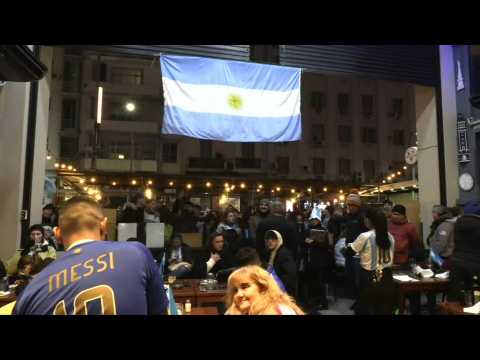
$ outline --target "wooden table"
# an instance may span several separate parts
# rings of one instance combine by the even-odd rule
[[[224,302],[225,297],[226,293],[226,289],[214,290],[202,291],[200,287],[201,279],[182,279],[175,282],[180,283],[185,287],[177,289],[172,286],[172,289],[176,302],[183,303],[188,299],[192,303],[192,307],[200,307],[218,303]]]
[[[16,300],[16,296],[13,292],[6,296],[1,296],[0,299],[0,307],[8,304]]]
[[[463,306],[459,303],[454,303],[444,302],[446,303],[441,303],[437,305],[437,308],[440,314],[445,315],[474,315],[472,314],[464,313],[463,308],[464,310],[464,306]]]
[[[195,281],[190,279],[182,279],[176,281],[175,284],[181,284],[185,286],[181,288],[176,288],[172,286],[172,290],[175,298],[175,301],[179,303],[185,303],[189,299],[193,307],[197,307],[197,297],[195,289]]]
[[[430,293],[445,293],[448,289],[449,281],[448,279],[430,278],[428,279],[418,279],[419,281],[406,282],[402,282],[394,279],[394,282],[399,285],[400,300],[399,298],[400,310],[400,314],[403,314],[405,310],[405,299],[407,295],[415,293],[429,292]]]
[[[207,315],[211,316],[215,315],[219,315],[218,311],[216,307],[192,307],[191,311],[190,313],[186,313],[183,315]]]

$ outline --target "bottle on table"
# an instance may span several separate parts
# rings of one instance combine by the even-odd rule
[[[185,305],[184,309],[185,313],[190,313],[191,311],[191,303],[189,299],[187,299]]]

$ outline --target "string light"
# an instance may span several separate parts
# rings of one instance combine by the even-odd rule
[[[229,186],[229,183],[225,183],[224,186],[226,188],[230,187]]]
[[[404,165],[403,170],[407,170],[407,166],[405,166]]]
[[[116,186],[117,184],[114,180],[112,183],[112,186]]]
[[[55,168],[59,168],[60,164],[59,163],[55,163],[54,166]]]
[[[66,167],[66,165],[65,164],[61,164],[60,168],[61,167],[63,169],[67,168]]]
[[[385,184],[386,184],[386,180],[383,180],[382,183]]]
[[[207,188],[210,188],[211,187],[211,183],[209,182],[207,182],[206,185]]]
[[[170,181],[169,184],[170,187],[174,186],[174,182],[172,181]]]
[[[397,175],[399,175],[400,177],[401,173],[400,170],[399,172],[398,170]]]
[[[85,179],[80,179],[79,183],[80,181],[80,184],[84,184],[85,183]]]
[[[93,177],[90,179],[92,183],[95,183],[96,182],[96,178],[94,177]]]
[[[232,185],[229,190],[234,190],[235,189],[235,185]]]
[[[241,183],[240,186],[241,189],[245,189],[246,186],[245,183]]]
[[[153,181],[152,180],[148,180],[147,184],[150,185],[154,184],[153,183]]]
[[[338,192],[341,194],[343,194],[343,190],[342,189]]]
[[[339,200],[343,202],[345,200],[345,196],[344,195],[340,195],[339,198]]]
[[[294,194],[295,193],[295,189],[291,189],[291,193]]]
[[[260,183],[258,186],[259,189],[262,189],[263,187],[262,183],[261,185]]]
[[[187,184],[187,189],[191,190],[190,189],[192,188],[192,185],[191,184]]]
[[[135,179],[131,181],[132,186],[133,185],[136,185],[137,183],[137,182]]]
[[[145,191],[145,197],[150,200],[152,199],[153,195],[153,193],[151,189],[147,188]]]
[[[281,190],[280,186],[279,188],[278,186],[276,189],[277,192],[280,192]]]
[[[328,190],[327,186],[326,188],[325,186],[323,189],[324,192],[327,192]]]
[[[119,154],[118,157],[118,159],[122,160],[125,159],[125,155],[123,154]]]
[[[309,188],[306,190],[310,193],[313,191],[311,190],[313,189]]]
[[[73,168],[70,164],[67,168],[67,169],[71,171]]]
[[[387,180],[390,181],[393,179],[391,177],[387,177]]]
[[[51,160],[51,155],[48,154],[46,158],[47,160]]]

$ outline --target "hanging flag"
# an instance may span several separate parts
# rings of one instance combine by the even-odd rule
[[[164,119],[162,129],[162,134],[177,134],[202,139],[236,142],[279,142],[296,141],[301,139],[300,83],[301,69],[280,66],[186,56],[162,56],[160,60],[164,95]]]

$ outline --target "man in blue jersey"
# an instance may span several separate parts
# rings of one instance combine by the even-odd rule
[[[66,252],[60,259],[52,263],[36,276],[18,298],[13,314],[40,314],[71,315],[84,314],[92,315],[103,314],[108,315],[139,314],[166,314],[168,301],[164,285],[156,264],[150,252],[143,244],[136,242],[123,243],[102,241],[106,233],[107,220],[98,204],[89,198],[77,197],[68,201],[59,216],[59,227],[55,229],[55,236],[64,245]]]

